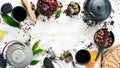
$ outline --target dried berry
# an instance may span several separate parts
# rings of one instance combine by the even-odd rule
[[[30,3],[32,10],[35,10],[35,6],[31,1]]]

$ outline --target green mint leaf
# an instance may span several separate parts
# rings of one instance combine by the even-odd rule
[[[37,55],[43,52],[45,50],[41,49],[38,49],[33,51],[33,55]]]
[[[32,65],[37,65],[35,64],[39,63],[40,60],[31,60],[33,61],[29,64]]]
[[[35,15],[37,19],[39,15],[39,14],[38,10],[35,10]]]
[[[63,12],[62,11],[61,9],[57,11],[55,15],[56,16],[61,16],[59,15]]]
[[[5,22],[6,23],[11,26],[14,27],[20,28],[20,25],[12,19],[13,18],[6,14],[1,14],[2,17]]]
[[[33,50],[34,52],[35,48],[36,50],[40,42],[40,40],[39,40],[35,42],[32,48],[32,52]]]

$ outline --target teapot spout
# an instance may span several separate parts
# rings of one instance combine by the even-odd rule
[[[24,43],[28,46],[30,46],[30,43],[31,39],[29,39]]]

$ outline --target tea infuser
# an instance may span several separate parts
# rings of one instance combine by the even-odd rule
[[[48,53],[47,57],[45,58],[43,62],[45,64],[43,65],[47,67],[46,68],[48,67],[49,68],[52,68],[51,67],[49,67],[49,65],[46,64],[48,63],[44,61],[49,61],[49,63],[50,63],[52,67],[53,68],[54,66],[52,62],[50,62],[50,61],[54,60],[59,67],[62,68],[59,64],[56,59],[57,57],[55,53],[54,52],[51,47],[47,49],[49,50],[47,51]],[[47,58],[48,58],[48,59],[47,60]]]
[[[51,60],[49,59],[51,58],[45,57],[44,61],[43,61],[45,68],[55,68]]]

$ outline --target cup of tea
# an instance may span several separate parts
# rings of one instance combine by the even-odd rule
[[[17,22],[17,23],[25,20],[27,16],[27,13],[25,8],[21,6],[16,6],[12,11],[11,15],[12,15],[13,20]]]
[[[80,64],[85,65],[86,64],[90,61],[91,57],[90,53],[88,53],[90,52],[84,49],[82,49],[78,51],[75,56],[75,59],[79,65]]]

